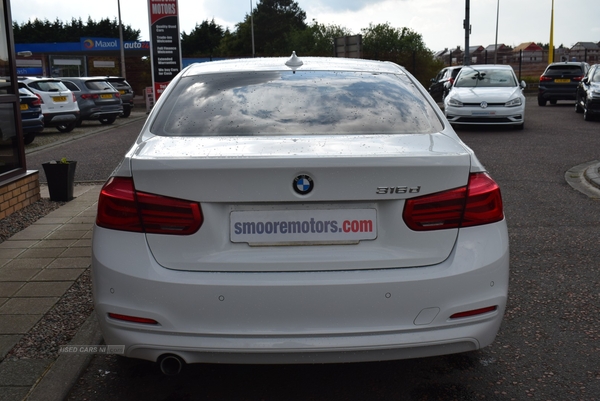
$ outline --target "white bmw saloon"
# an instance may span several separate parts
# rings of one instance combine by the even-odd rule
[[[393,63],[368,60],[298,57],[289,58],[267,58],[208,62],[190,66],[177,75],[153,108],[137,140],[101,190],[93,236],[93,289],[95,308],[106,344],[125,346],[125,356],[160,362],[166,373],[178,371],[183,363],[315,363],[390,360],[475,351],[492,343],[500,327],[507,300],[509,276],[509,243],[500,189],[471,150],[459,138],[425,89],[403,68]]]

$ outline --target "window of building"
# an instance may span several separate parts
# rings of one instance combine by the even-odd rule
[[[8,174],[24,166],[24,156],[23,151],[19,149],[20,144],[19,137],[20,125],[17,120],[20,116],[19,111],[16,107],[20,107],[19,97],[15,89],[13,65],[10,51],[12,44],[8,41],[11,36],[9,31],[12,27],[9,22],[5,1],[0,1],[0,111],[0,181]]]

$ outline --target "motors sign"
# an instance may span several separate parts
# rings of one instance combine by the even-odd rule
[[[151,44],[152,73],[154,93],[154,100],[157,101],[169,83],[182,69],[182,64],[178,12],[178,4],[177,0],[148,0]]]

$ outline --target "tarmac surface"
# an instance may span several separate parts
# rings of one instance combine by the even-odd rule
[[[13,348],[63,297],[80,276],[91,268],[91,237],[101,185],[76,185],[74,192],[75,198],[0,244],[0,401],[31,400],[60,400],[65,398],[83,370],[87,367],[93,354],[84,352],[58,353],[58,357],[42,359],[24,359],[6,358]],[[574,167],[565,173],[565,180],[575,189],[595,199],[600,200],[600,161],[595,160]],[[102,344],[102,336],[93,312],[70,341],[71,346],[96,346]],[[42,197],[48,197],[47,187],[41,186]]]

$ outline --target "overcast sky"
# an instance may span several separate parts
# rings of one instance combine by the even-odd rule
[[[465,1],[461,0],[297,0],[298,5],[306,12],[308,24],[314,19],[322,24],[334,24],[346,27],[356,34],[371,23],[375,24],[388,22],[395,28],[407,27],[421,34],[427,47],[434,51],[457,46],[464,48],[465,38],[463,23],[465,16]],[[471,0],[469,5],[472,30],[470,45],[494,45],[496,32],[496,9],[499,1],[498,43],[514,46],[530,41],[549,43],[552,0]],[[117,0],[90,1],[74,0],[11,0],[13,21],[20,23],[37,18],[53,21],[57,18],[64,22],[80,18],[85,21],[90,17],[97,21],[103,18],[117,18],[118,12]],[[554,44],[569,47],[578,42],[600,42],[600,0],[555,0],[555,17]],[[216,23],[233,30],[236,23],[241,22],[250,11],[251,0],[179,0],[181,32],[191,33],[197,23],[214,18]],[[148,40],[148,0],[120,0],[122,23],[140,31],[142,40]],[[255,6],[257,0],[252,0]]]

